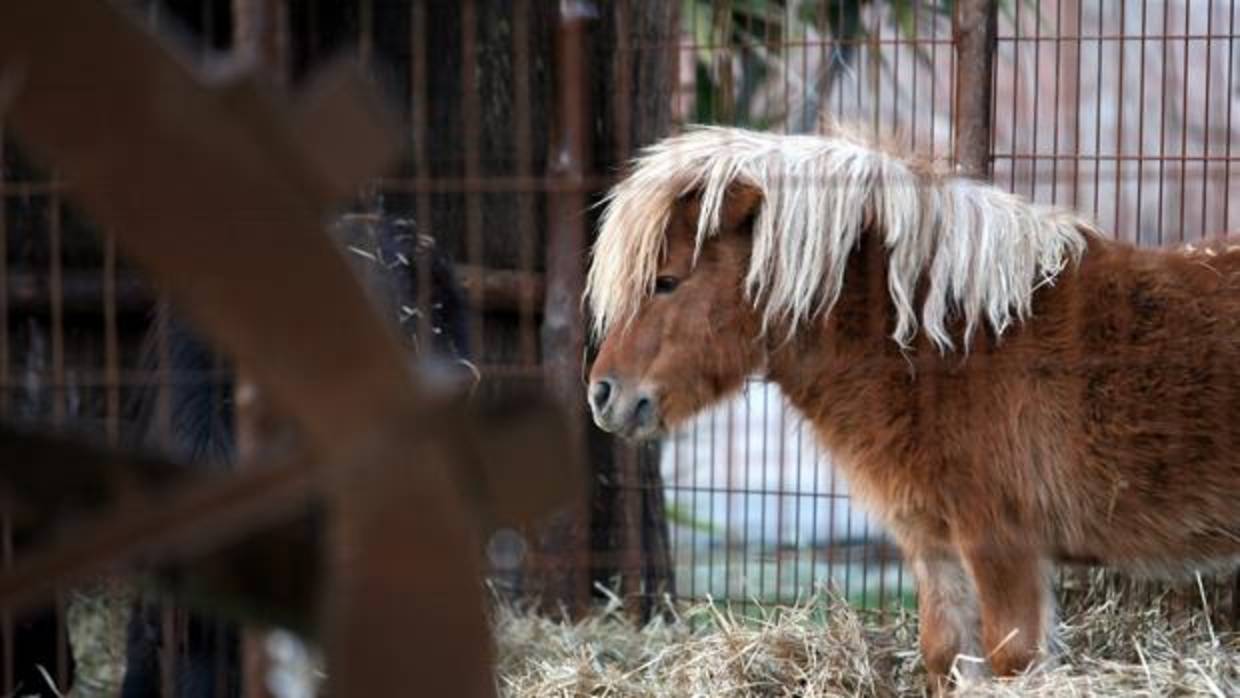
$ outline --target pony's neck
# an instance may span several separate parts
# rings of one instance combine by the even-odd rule
[[[801,325],[791,338],[779,328],[767,328],[767,378],[778,384],[792,403],[803,411],[813,412],[815,403],[825,397],[821,388],[830,374],[841,371],[868,371],[883,365],[907,370],[908,360],[891,336],[895,326],[896,312],[887,284],[888,254],[878,235],[867,230],[860,237],[860,242],[849,256],[843,288],[835,305],[829,312]],[[920,334],[918,351],[924,342],[926,354],[937,354]]]

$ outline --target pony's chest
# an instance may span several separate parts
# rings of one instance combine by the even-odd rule
[[[863,428],[848,431],[821,427],[817,433],[831,465],[846,480],[853,495],[871,511],[893,526],[902,527],[909,526],[927,530],[937,529],[944,520],[942,514],[955,487],[952,483],[959,475],[947,467],[941,449],[934,445],[922,446],[910,432],[868,432]]]
[[[957,496],[970,491],[979,459],[979,425],[989,425],[983,433],[994,433],[999,412],[1010,409],[995,399],[995,385],[976,382],[976,377],[956,364],[910,365],[908,358],[879,346],[869,353],[850,352],[814,363],[804,361],[778,381],[791,402],[811,424],[830,461],[848,481],[851,489],[873,512],[888,519],[940,521]]]

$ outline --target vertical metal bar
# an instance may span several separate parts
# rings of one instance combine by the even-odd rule
[[[878,141],[881,132],[882,70],[875,70],[870,72],[870,78],[871,92],[873,96],[873,107],[871,117],[871,137]],[[880,19],[874,22],[874,30],[869,33],[869,40],[867,48],[871,55],[872,60],[866,63],[867,67],[881,62],[883,49],[882,40],[882,21]]]
[[[750,472],[750,478],[749,489],[758,494],[759,512],[758,540],[760,560],[767,557],[769,553],[764,549],[766,545],[768,489],[766,467],[766,463],[762,461],[760,465],[758,486],[754,487],[752,483],[752,472]],[[762,395],[762,439],[761,454],[769,454],[770,422],[769,389],[764,388]],[[759,563],[758,567],[760,594],[765,594],[766,566]]]
[[[936,19],[931,25],[931,47],[930,90],[931,94],[930,105],[930,112],[931,126],[929,136],[929,152],[932,159],[938,157],[937,127],[938,121],[938,113],[937,109],[938,101],[938,63],[939,41],[939,23]]]
[[[1104,33],[1104,12],[1103,5],[1098,5],[1098,15],[1096,47],[1097,63],[1095,73],[1095,88],[1094,92],[1096,97],[1094,151],[1094,176],[1093,193],[1094,191],[1092,214],[1095,218],[1100,219],[1100,182],[1102,163],[1101,138],[1102,128],[1102,105],[1103,101],[1101,93],[1103,82],[1103,44],[1102,37]]]
[[[911,91],[909,103],[910,111],[912,115],[910,133],[910,148],[916,153],[918,141],[917,131],[918,132],[916,115],[918,110],[919,62],[918,52],[921,47],[920,28],[920,10],[922,6],[922,2],[913,2],[913,19],[912,23],[913,33],[908,49],[912,56],[911,65]],[[932,59],[930,66],[931,71],[936,70]],[[933,120],[930,127],[933,128]],[[931,159],[934,153],[930,153]]]
[[[902,40],[901,31],[898,25],[894,31],[891,44],[893,56],[892,62],[893,68],[890,82],[892,95],[890,121],[888,132],[893,135],[897,133],[899,122],[900,66],[900,52]],[[914,15],[918,3],[914,2]],[[882,24],[880,19],[880,32]]]
[[[747,585],[749,577],[748,545],[749,541],[747,523],[749,519],[749,483],[751,474],[748,462],[737,469],[733,461],[731,450],[726,443],[727,425],[723,427],[725,438],[722,454],[720,448],[720,412],[716,410],[710,413],[707,447],[709,468],[708,520],[714,522],[723,519],[723,563],[724,577],[723,594],[726,598],[731,592],[731,561],[734,555],[740,554],[740,570],[739,577]],[[711,544],[708,550],[708,560],[707,593],[713,594],[718,593],[713,583],[717,566],[716,553],[717,544]],[[731,492],[737,489],[734,485],[739,470],[742,483],[740,501],[742,512],[737,518]],[[736,549],[732,531],[740,528],[740,550]],[[720,483],[716,464],[723,459],[723,477]],[[722,494],[722,513],[715,511]],[[731,419],[733,406],[729,406],[725,419]]]
[[[1033,97],[1033,118],[1030,127],[1032,139],[1030,163],[1030,199],[1036,201],[1040,166],[1041,161],[1039,147],[1040,112],[1041,100],[1041,55],[1042,33],[1042,5],[1041,0],[1036,0],[1034,8],[1034,52],[1032,89]]]
[[[117,327],[116,278],[116,248],[114,235],[105,232],[103,243],[103,258],[102,281],[104,321],[104,363],[105,407],[105,431],[108,444],[115,447],[119,444],[120,378],[119,355]]]
[[[1013,35],[1011,40],[1012,52],[1012,68],[1011,81],[1012,99],[1010,111],[1010,119],[1009,137],[1011,141],[1010,150],[1014,153],[1018,151],[1017,145],[1020,132],[1018,128],[1018,116],[1021,111],[1019,102],[1021,81],[1019,72],[1021,45],[1022,43],[1020,34],[1021,4],[1013,6]],[[1013,159],[1009,161],[1008,180],[1008,190],[1014,192],[1016,188],[1017,172],[1020,164],[1019,160]],[[993,122],[997,122],[997,117],[993,117]]]
[[[808,64],[810,49],[810,41],[809,32],[811,24],[805,21],[802,25],[801,60],[801,75],[800,122],[805,125],[804,131],[812,133],[817,132],[819,123],[819,114],[807,114],[807,110],[811,105],[811,90],[816,89],[810,86],[818,84],[817,80],[812,80],[809,73]],[[821,99],[813,99],[813,105],[820,110]]]
[[[200,53],[200,57],[205,60],[210,56],[215,44],[215,36],[216,28],[214,18],[214,10],[213,3],[209,1],[202,3],[200,10],[200,18],[202,25],[202,44]]]
[[[158,436],[160,448],[167,450],[171,446],[170,353],[168,332],[169,308],[166,299],[161,297],[157,304],[155,323],[157,350],[157,365],[154,379],[156,383],[155,432]],[[161,623],[161,641],[158,654],[160,674],[161,695],[168,698],[176,695],[176,639],[173,609],[165,605],[160,607]]]
[[[3,680],[5,695],[15,695],[15,659],[14,644],[15,638],[13,612],[6,607],[0,614],[0,620],[4,624],[0,630],[4,644],[3,665]],[[14,555],[13,536],[13,528],[11,512],[6,508],[0,511],[0,563],[6,571],[12,567]]]
[[[785,523],[785,511],[787,504],[788,495],[786,471],[787,451],[786,425],[784,419],[787,408],[786,404],[781,401],[778,406],[778,429],[777,436],[778,440],[777,451],[778,455],[776,461],[778,470],[777,477],[777,489],[779,493],[775,498],[776,506],[774,528],[775,534],[773,542],[776,564],[775,587],[775,597],[780,601],[784,600],[782,596],[784,559],[781,540],[783,535]]]
[[[843,114],[844,96],[844,88],[840,87],[837,91],[835,114],[835,121],[838,122],[841,118]],[[837,3],[836,22],[838,26],[843,26],[844,10],[844,3]],[[836,56],[840,56],[840,52],[844,50],[844,46],[838,38],[834,43],[833,50]]]
[[[9,407],[10,375],[9,357],[8,265],[7,191],[4,186],[8,175],[5,166],[5,124],[0,120],[0,420],[8,418]],[[11,612],[6,609],[0,613],[0,640],[3,644],[3,655],[0,659],[3,671],[0,683],[6,696],[14,692],[13,682],[14,678],[13,618]],[[5,507],[0,513],[0,544],[3,548],[1,561],[5,570],[12,565],[12,537],[10,513]]]
[[[854,93],[853,97],[859,126],[864,102],[864,83],[863,74],[859,66],[865,66],[867,75],[870,62],[867,55],[863,58],[863,54],[868,54],[869,46],[856,38],[845,40],[851,41],[855,51],[853,68],[856,76]],[[843,4],[841,3],[841,13]]]
[[[426,36],[427,16],[426,3],[416,2],[411,5],[410,22],[410,52],[411,68],[410,73],[411,125],[414,171],[419,178],[428,179],[432,177],[432,172],[428,148],[428,116],[430,103],[427,85],[427,41]],[[433,310],[431,300],[431,279],[430,260],[423,257],[417,260],[418,286],[417,290],[419,310],[415,320],[415,342],[418,347],[426,346],[432,341],[431,314]],[[423,186],[415,194],[415,214],[418,230],[429,230],[432,225],[432,214],[431,193]]]
[[[476,0],[463,0],[461,4],[461,101],[464,136],[462,145],[464,156],[464,173],[467,180],[476,182],[481,170],[480,157],[481,134],[479,99],[476,76],[478,61],[477,35],[478,19]],[[483,202],[476,188],[470,187],[465,190],[465,232],[466,254],[469,264],[483,266],[482,213]],[[470,344],[478,353],[478,360],[484,361],[482,284],[472,284],[469,289],[471,311],[470,316]]]
[[[956,5],[954,29],[956,49],[955,89],[956,93],[954,121],[956,136],[954,154],[957,171],[966,175],[985,179],[991,176],[991,115],[993,58],[996,44],[997,18],[996,3],[986,0],[960,0]]]
[[[779,113],[779,105],[774,98],[767,101],[765,115],[766,123],[771,124],[779,123],[778,127],[782,133],[787,133],[787,93],[789,86],[787,70],[780,76],[784,82],[784,88],[781,93],[784,100],[784,112]],[[770,21],[771,17],[765,17],[767,21],[763,21],[763,46],[776,46],[775,35],[776,27],[780,22]],[[732,2],[715,2],[714,12],[732,12]],[[711,116],[711,121],[719,121],[720,104],[716,101],[714,112]],[[723,36],[724,46],[733,41],[731,36]],[[788,26],[786,21],[783,26]]]
[[[63,298],[62,233],[61,208],[58,177],[54,172],[51,178],[51,192],[48,199],[48,256],[50,316],[52,327],[51,347],[53,368],[52,415],[53,427],[60,427],[64,425],[66,415]]]
[[[1231,190],[1233,114],[1233,107],[1235,100],[1229,95],[1227,102],[1225,160],[1223,210],[1223,229],[1230,234],[1230,210]],[[1235,60],[1234,52],[1236,43],[1236,6],[1234,2],[1229,8],[1228,51],[1228,67],[1226,84],[1232,85],[1234,80]],[[1240,618],[1240,573],[1237,573],[1237,594],[1233,598],[1233,605],[1236,615]]]
[[[723,467],[724,471],[724,530],[730,532],[735,524],[736,518],[733,503],[733,494],[737,489],[735,480],[738,467],[734,460],[734,450],[731,446],[735,431],[734,426],[736,405],[728,403],[724,435]],[[746,579],[748,545],[747,514],[740,517],[743,524],[740,547],[740,551],[735,550],[729,535],[725,535],[723,570],[724,587],[723,594],[725,598],[730,598],[734,571],[732,561],[738,551],[741,556],[741,579]],[[712,512],[709,520],[714,523],[717,519],[713,511],[714,502],[717,497],[715,475],[715,448],[716,440],[715,419],[712,415],[711,430],[711,494]],[[740,488],[742,492],[743,501],[747,502],[750,485],[751,467],[748,448],[745,448],[743,462],[739,468],[744,474],[743,483]],[[748,401],[745,405],[746,410],[745,423],[748,428],[750,421],[748,417]],[[747,443],[750,429],[745,429]],[[743,581],[739,586],[744,587]]]
[[[681,116],[687,116],[691,121],[693,116],[686,111],[687,92],[682,85],[679,70],[675,70],[673,83],[678,105],[677,114]],[[683,60],[687,60],[691,69],[695,67],[696,63],[695,49],[690,46],[683,46],[684,42],[673,39],[669,43],[676,47],[677,68]],[[696,28],[698,20],[698,3],[692,3],[690,9],[690,16],[687,26]],[[692,71],[693,77],[693,84],[696,88],[696,71]],[[672,36],[676,38],[677,34],[673,32]],[[696,110],[696,102],[693,106]]]
[[[361,65],[368,68],[372,64],[374,47],[373,31],[374,25],[374,9],[373,0],[358,0],[358,26],[359,30],[358,51],[358,59]]]
[[[1210,123],[1211,104],[1212,50],[1213,45],[1212,34],[1214,0],[1209,0],[1207,7],[1207,19],[1205,45],[1206,55],[1206,69],[1204,83],[1204,109],[1202,167],[1202,177],[1201,224],[1200,238],[1205,239],[1208,235],[1208,221],[1210,217],[1207,206],[1211,180],[1210,173],[1210,145],[1212,138]],[[1228,130],[1232,125],[1228,124]]]
[[[8,237],[7,210],[8,192],[5,186],[8,174],[5,167],[6,150],[4,123],[0,119],[0,419],[7,419],[9,407],[10,376],[8,286]],[[10,643],[5,643],[5,654],[10,653]]]
[[[1160,81],[1161,87],[1159,150],[1158,160],[1159,166],[1158,205],[1156,223],[1158,234],[1158,244],[1163,245],[1165,238],[1164,212],[1165,204],[1166,141],[1167,121],[1167,80],[1170,62],[1168,54],[1170,42],[1165,35],[1169,32],[1170,2],[1166,2],[1163,7],[1163,19],[1161,27],[1164,35]]]
[[[161,695],[165,698],[171,698],[176,695],[176,679],[177,673],[176,658],[177,641],[175,615],[174,609],[167,607],[161,607],[161,625],[160,630],[161,640],[159,656]]]
[[[579,453],[585,446],[580,379],[580,369],[585,345],[580,300],[584,285],[586,175],[590,170],[590,146],[587,53],[585,45],[587,10],[572,3],[562,4],[557,37],[557,96],[558,132],[551,162],[551,176],[560,183],[549,202],[550,215],[545,262],[546,276],[542,337],[546,384],[569,414],[569,432],[573,449]],[[572,514],[572,522],[563,537],[577,563],[562,579],[562,599],[577,611],[585,607],[587,592],[587,551],[584,544],[588,530],[587,509],[579,505]]]
[[[637,598],[642,586],[642,522],[640,509],[641,493],[636,449],[629,447],[622,449],[614,461],[617,474],[615,511],[619,516],[619,567],[622,598]],[[644,604],[640,601],[630,605],[630,614],[637,622],[641,622],[641,611]]]
[[[50,179],[51,191],[48,201],[49,233],[49,279],[53,375],[52,404],[52,422],[54,428],[64,427],[66,419],[66,386],[63,299],[62,232],[61,207],[58,175],[53,172]],[[56,656],[55,674],[57,686],[66,687],[69,683],[69,641],[67,626],[64,622],[66,607],[63,589],[58,588],[55,595],[55,611],[57,619],[55,638]]]
[[[1113,232],[1115,236],[1127,238],[1124,232],[1122,224],[1122,217],[1123,184],[1122,175],[1124,167],[1124,85],[1125,51],[1127,42],[1125,38],[1121,38],[1117,41],[1118,53],[1117,105],[1115,133],[1116,142],[1115,147],[1115,192]],[[1120,16],[1118,32],[1121,37],[1126,37],[1127,33],[1126,18],[1126,0],[1121,0],[1119,7]],[[1136,241],[1135,234],[1132,242]]]
[[[706,535],[694,526],[686,534],[690,540],[688,565],[691,580],[689,592],[692,597],[697,597],[697,582],[698,558],[697,551],[700,539]],[[697,471],[692,471],[689,484],[691,507],[691,516],[693,521],[700,521],[699,508],[700,493]],[[696,463],[696,456],[699,451],[699,428],[695,424],[691,430],[690,455],[690,463]],[[679,449],[677,448],[676,471],[679,476],[680,470]]]
[[[806,501],[804,486],[804,475],[802,469],[802,445],[800,437],[799,421],[796,414],[792,412],[791,416],[796,430],[796,439],[794,447],[794,460],[796,471],[793,500],[793,550],[797,553],[794,559],[793,574],[794,598],[799,599],[800,595],[803,539],[801,534],[802,530],[802,520],[801,511]],[[781,418],[786,424],[792,408],[785,402],[783,406],[783,414]],[[786,440],[789,434],[786,430],[783,435]],[[810,498],[810,502],[816,501]]]
[[[1062,71],[1063,31],[1062,19],[1064,2],[1060,1],[1055,3],[1056,7],[1054,72],[1053,123],[1051,162],[1051,193],[1050,200],[1052,204],[1058,204],[1058,189],[1060,142],[1061,103],[1061,91],[1064,75]]]
[[[1180,120],[1181,140],[1179,157],[1180,171],[1180,189],[1177,203],[1179,208],[1179,218],[1176,230],[1179,242],[1184,242],[1186,238],[1185,226],[1188,170],[1187,153],[1189,126],[1188,119],[1189,75],[1188,69],[1190,56],[1190,45],[1189,41],[1191,12],[1192,3],[1184,3],[1184,10],[1183,67],[1181,105],[1182,112]]]
[[[616,163],[622,163],[629,159],[632,148],[632,68],[633,62],[632,51],[629,45],[631,40],[630,17],[631,10],[629,0],[616,0],[614,7],[615,27],[615,37],[613,75],[615,99],[613,116],[614,120],[614,155]]]
[[[1139,71],[1139,93],[1137,114],[1138,118],[1138,126],[1136,174],[1137,181],[1135,202],[1136,224],[1134,235],[1136,242],[1141,243],[1144,239],[1142,232],[1142,209],[1144,188],[1144,174],[1145,154],[1144,149],[1146,80],[1145,82],[1148,17],[1147,6],[1143,3],[1141,9],[1140,52]]]
[[[1073,195],[1071,205],[1075,209],[1079,206],[1080,190],[1081,108],[1081,85],[1082,81],[1081,76],[1083,48],[1083,3],[1079,0],[1075,0],[1077,10],[1075,28],[1076,41],[1075,66],[1075,95],[1073,147],[1074,151],[1073,164]]]
[[[948,60],[951,67],[952,80],[947,81],[945,88],[949,96],[949,126],[947,142],[947,152],[955,165],[957,126],[955,116],[957,106],[959,86],[955,76],[959,66],[959,56],[955,39],[956,34],[957,14],[953,11],[950,32],[952,39],[952,50],[948,50]],[[996,120],[996,116],[993,112],[990,119],[992,127]],[[995,82],[992,81],[991,90],[995,90]],[[992,104],[996,103],[992,99]]]
[[[531,72],[529,18],[532,10],[529,0],[516,0],[513,16],[514,82],[514,118],[517,137],[515,143],[517,177],[523,180],[533,177],[533,152],[530,77]],[[518,266],[522,271],[533,272],[535,264],[535,191],[517,192],[518,220]],[[535,299],[526,285],[519,300],[518,327],[520,360],[525,367],[533,367],[537,362],[537,341],[535,322]],[[620,121],[622,110],[624,118],[628,118],[628,110],[617,108],[617,129],[619,135],[617,161],[623,161],[627,157],[628,141],[627,125]],[[629,71],[625,67],[616,81],[621,105],[627,103],[629,94],[626,81]],[[622,39],[617,48],[617,63],[627,67],[627,47],[624,38],[628,34],[617,29]],[[617,7],[618,17],[626,17],[626,2]]]

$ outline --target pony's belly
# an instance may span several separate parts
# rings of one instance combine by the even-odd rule
[[[1182,579],[1196,572],[1206,574],[1231,571],[1240,566],[1240,535],[1227,528],[1220,526],[1193,533],[1177,530],[1171,521],[1161,527],[1150,526],[1141,534],[1133,535],[1139,529],[1134,525],[1111,525],[1096,529],[1072,544],[1055,546],[1050,556],[1058,563],[1107,567],[1135,576],[1156,579]]]

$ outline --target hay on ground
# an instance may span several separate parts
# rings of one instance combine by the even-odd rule
[[[743,617],[722,605],[706,603],[670,608],[675,621],[657,620],[641,628],[633,623],[617,601],[578,623],[559,622],[506,605],[496,609],[499,688],[509,698],[544,698],[567,696],[665,697],[670,696],[921,696],[925,683],[916,642],[916,618],[910,613],[889,613],[885,618],[858,611],[826,591],[804,603],[788,607],[759,608]],[[1240,634],[1217,632],[1205,611],[1168,614],[1158,598],[1131,601],[1111,586],[1069,607],[1059,629],[1065,648],[1057,665],[1039,667],[1025,676],[1005,681],[990,680],[965,687],[959,694],[973,696],[1240,696]]]

